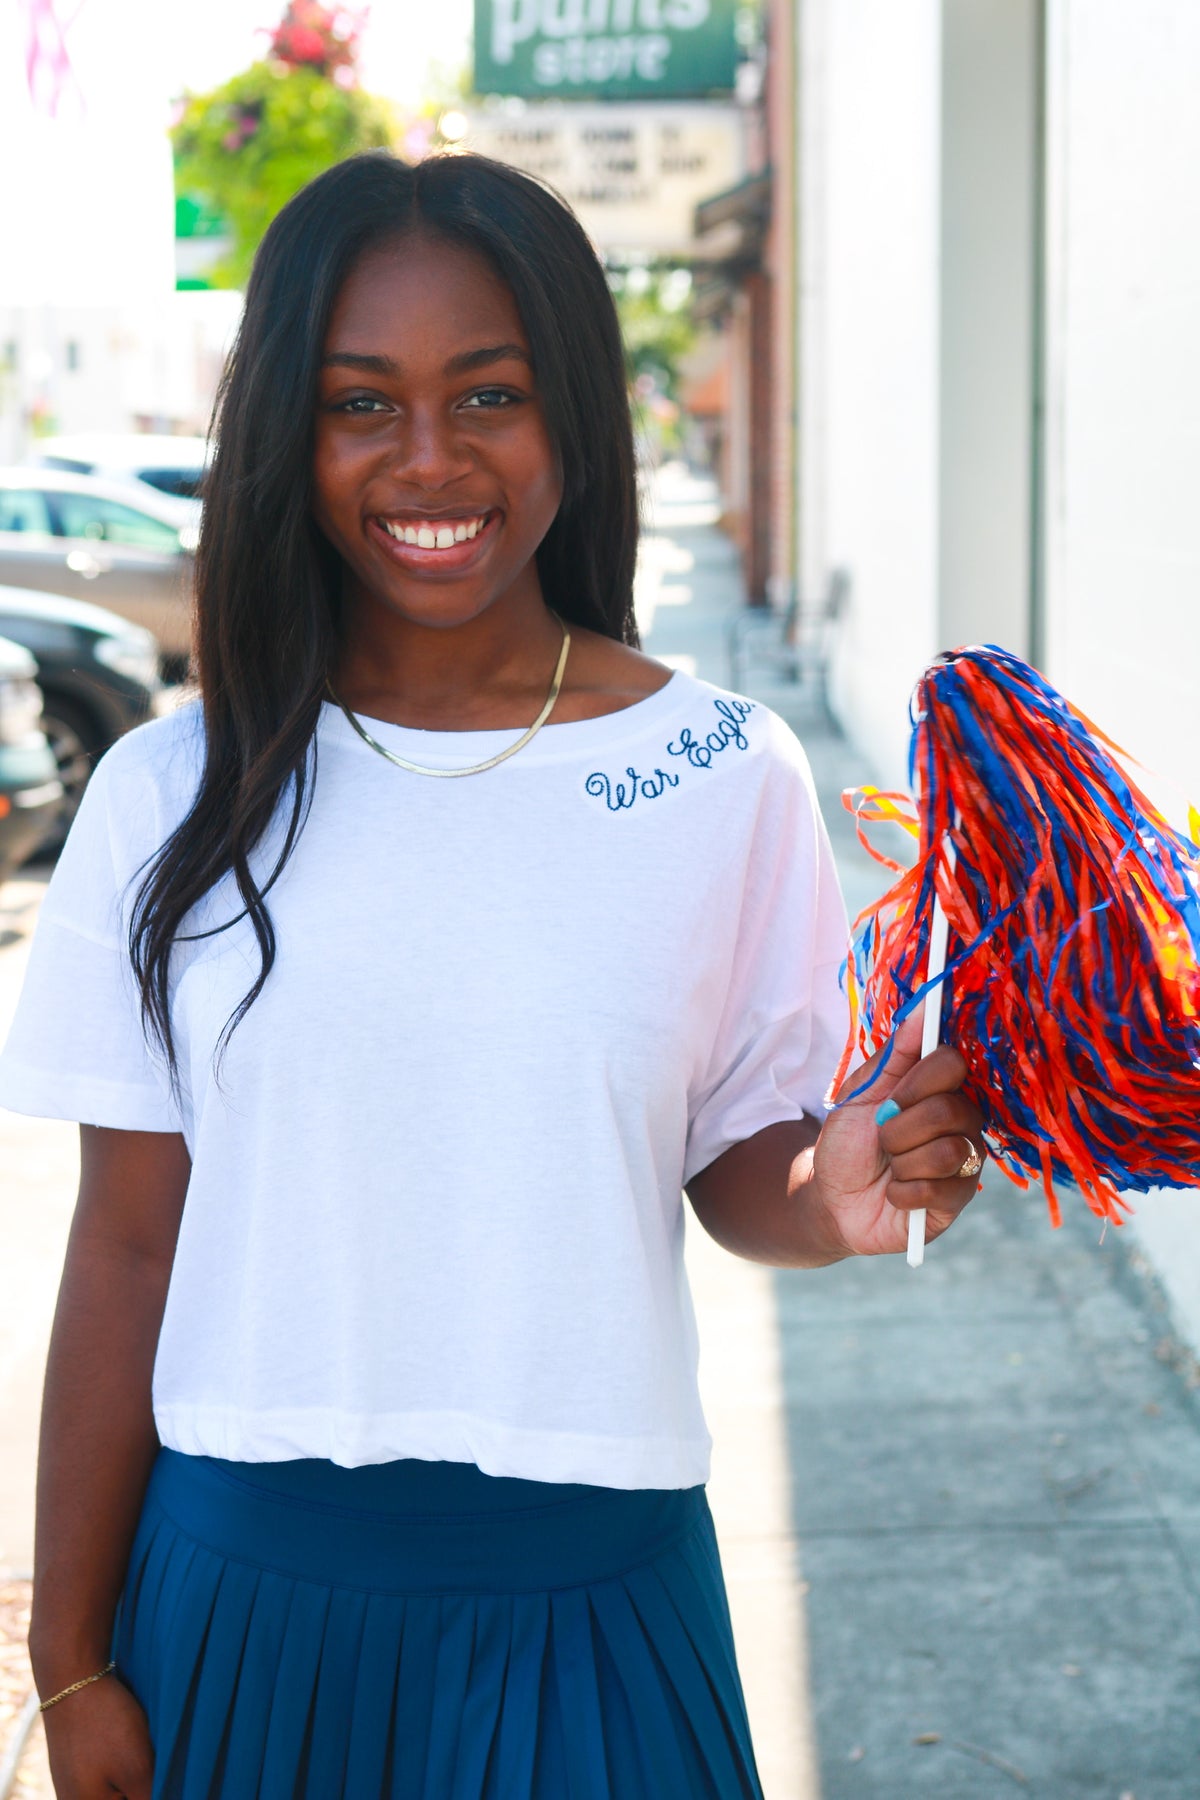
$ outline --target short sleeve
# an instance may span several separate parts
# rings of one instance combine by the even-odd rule
[[[826,1099],[849,1029],[848,1006],[839,982],[848,940],[846,915],[830,844],[802,747],[782,721],[773,720],[772,763],[766,777],[742,875],[740,915],[727,994],[706,1070],[691,1096],[684,1173],[685,1184],[728,1149],[772,1124],[824,1114]]]
[[[126,739],[102,758],[88,786],[45,895],[14,1020],[0,1060],[0,1106],[19,1112],[123,1129],[177,1132],[182,1129],[163,1058],[148,1044],[140,1014],[139,998],[127,948],[127,923],[138,867],[155,842],[151,834],[157,814],[153,784],[126,749]]]

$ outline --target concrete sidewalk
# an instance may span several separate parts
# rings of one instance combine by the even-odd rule
[[[1041,1194],[1022,1194],[993,1171],[972,1209],[915,1273],[900,1259],[861,1261],[818,1272],[766,1275],[721,1255],[694,1230],[688,1247],[701,1317],[705,1396],[717,1442],[713,1490],[767,1800],[987,1800],[1023,1792],[1040,1800],[1196,1800],[1200,1793],[1200,1396],[1188,1385],[1160,1299],[1127,1239],[1101,1227],[1071,1194],[1063,1229],[1051,1231]],[[639,599],[648,650],[725,686],[724,624],[740,593],[735,555],[715,528],[711,489],[670,468],[659,477]],[[793,688],[751,688],[793,723],[808,748],[852,911],[879,892],[886,879],[858,848],[839,794],[872,774]]]

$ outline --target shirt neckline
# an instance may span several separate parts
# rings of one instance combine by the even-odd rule
[[[686,695],[687,681],[681,670],[673,670],[661,688],[626,707],[588,719],[546,724],[512,761],[514,765],[585,754],[645,733],[678,710]],[[365,729],[384,747],[415,761],[442,768],[486,758],[520,737],[525,727],[446,731],[409,727],[358,713]],[[378,761],[374,751],[360,738],[338,704],[323,700],[319,724],[322,739],[349,746]]]

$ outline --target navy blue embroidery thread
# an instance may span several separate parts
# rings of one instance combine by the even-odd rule
[[[668,743],[668,754],[685,757],[693,767],[706,768],[711,766],[713,756],[722,752],[732,744],[743,751],[749,748],[749,742],[741,728],[741,723],[754,709],[753,703],[742,700],[717,699],[712,703],[721,717],[721,723],[701,741],[696,739],[690,727],[684,727],[677,742]]]
[[[666,745],[669,755],[685,758],[695,768],[708,769],[714,756],[733,746],[744,752],[749,748],[749,740],[741,729],[742,723],[756,707],[746,700],[718,698],[712,703],[720,716],[720,724],[701,741],[688,726],[683,728],[677,741]],[[631,809],[638,799],[657,799],[670,787],[679,786],[680,774],[655,767],[652,775],[643,776],[630,764],[624,772],[628,780],[612,780],[606,773],[595,771],[586,778],[585,789],[590,796],[603,797],[608,810],[615,812]]]
[[[588,795],[603,796],[609,810],[618,811],[632,807],[638,798],[654,799],[660,797],[667,786],[678,786],[680,775],[656,768],[650,777],[639,776],[635,768],[629,765],[624,773],[630,778],[628,788],[625,782],[619,781],[614,784],[606,774],[595,772],[588,776],[585,786]]]

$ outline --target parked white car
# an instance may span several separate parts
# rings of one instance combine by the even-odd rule
[[[92,475],[105,480],[142,484],[157,492],[192,499],[199,497],[210,450],[205,438],[162,435],[97,432],[41,439],[35,446],[32,459],[40,465],[70,473]]]

